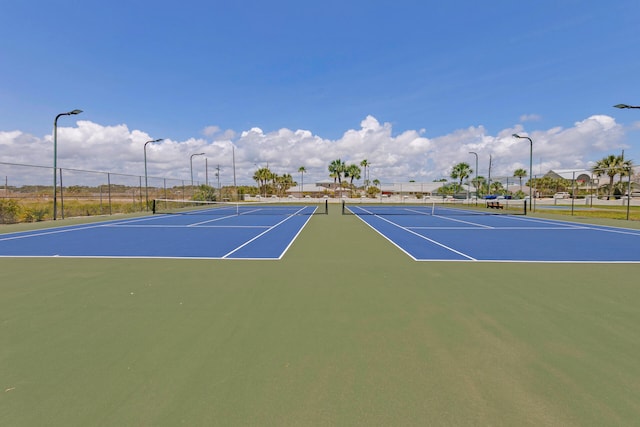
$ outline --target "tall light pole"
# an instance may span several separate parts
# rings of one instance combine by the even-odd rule
[[[474,187],[476,188],[476,205],[477,207],[478,191],[478,154],[475,152],[469,152],[469,154],[471,154],[475,155],[475,172],[476,176],[475,183]]]
[[[532,190],[533,181],[532,180],[532,151],[533,143],[532,139],[526,136],[521,136],[517,134],[516,134],[511,135],[515,138],[522,139],[528,139],[530,143],[530,162],[529,177],[529,198],[530,210],[533,205]]]
[[[232,150],[232,159],[233,175],[234,195],[236,200],[237,198],[237,192],[236,177],[236,173],[235,154],[235,147],[233,143],[234,142],[231,142]],[[268,165],[267,163],[267,167],[268,169]]]
[[[53,220],[57,220],[57,123],[58,119],[62,116],[69,115],[76,115],[82,113],[82,110],[76,109],[65,113],[61,113],[56,116],[54,120],[53,139],[54,144],[53,161]]]
[[[190,162],[191,180],[191,185],[193,188],[194,183],[193,178],[193,165],[192,161],[194,156],[204,155],[206,153],[195,153],[197,154],[192,154],[190,157]]]
[[[144,147],[144,162],[145,184],[145,194],[146,208],[144,209],[148,210],[149,205],[148,194],[148,186],[147,167],[147,163],[146,148],[148,144],[153,143],[160,142],[164,139],[160,138],[158,139],[152,140],[145,142]]]
[[[221,169],[219,163],[216,168],[216,174],[217,182],[218,194],[219,202],[222,198],[221,194],[220,179],[220,173]]]
[[[491,194],[491,176],[492,160],[492,156],[490,153],[489,159],[488,178],[488,191],[487,195]]]
[[[627,192],[627,221],[629,218],[629,213],[631,198],[631,177],[633,170],[634,169],[630,169],[629,172],[629,182]],[[615,108],[626,109],[640,109],[640,106],[635,106],[624,104],[618,104],[614,106]],[[622,158],[624,158],[624,152],[623,150]]]

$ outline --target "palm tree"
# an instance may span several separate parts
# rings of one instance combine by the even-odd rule
[[[468,163],[462,162],[453,167],[450,177],[454,179],[459,179],[459,184],[461,188],[464,179],[468,178],[473,171]]]
[[[609,191],[608,198],[611,199],[613,195],[614,185],[614,177],[624,169],[623,165],[624,161],[622,156],[608,155],[600,160],[593,166],[592,171],[594,173],[599,177],[603,175],[609,176]]]
[[[276,194],[279,196],[283,196],[289,188],[296,185],[292,178],[291,174],[287,174],[281,175],[273,174],[273,180],[274,186],[276,190]]]
[[[367,186],[369,185],[369,181],[368,168],[370,166],[366,158],[360,162],[360,166],[364,168],[364,189],[366,193]]]
[[[260,168],[253,174],[253,179],[258,183],[260,188],[264,190],[264,194],[266,197],[267,182],[273,178],[274,174],[267,168]]]
[[[514,171],[514,175],[512,176],[519,178],[519,183],[521,189],[522,187],[522,178],[526,177],[527,176],[527,172],[525,169],[519,168]]]
[[[350,178],[350,183],[352,187],[354,179],[360,179],[361,175],[361,169],[356,164],[352,164],[345,167],[345,171],[344,172],[345,178],[348,177]]]
[[[477,176],[477,178],[473,178],[471,181],[476,189],[476,196],[479,197],[483,194],[487,188],[486,187],[486,178],[482,176]]]
[[[302,167],[299,167],[298,172],[300,172],[301,176],[301,180],[300,191],[301,196],[303,196],[304,187],[303,182],[303,176],[306,171],[306,169],[304,166],[300,166]]]
[[[331,174],[331,176],[338,180],[339,187],[343,186],[342,185],[342,177],[345,171],[345,163],[340,159],[336,159],[330,163],[328,169]]]
[[[620,167],[619,171],[620,175],[620,182],[624,181],[623,180],[623,177],[629,176],[631,174],[633,166],[633,161],[631,160],[624,160],[624,156],[620,156]]]
[[[346,177],[350,178],[350,182],[349,182],[352,193],[354,188],[354,187],[353,183],[354,179],[360,179],[361,175],[361,170],[359,166],[355,164],[352,164],[345,167],[345,179]]]
[[[495,181],[491,183],[490,187],[490,193],[493,194],[495,193],[502,194],[504,193],[504,188],[502,183],[498,181]]]
[[[381,184],[381,182],[377,179],[375,179],[371,182],[373,182],[374,186],[378,187],[382,197]]]

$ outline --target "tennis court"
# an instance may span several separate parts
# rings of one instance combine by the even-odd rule
[[[414,206],[406,205],[355,204],[343,207],[343,213],[354,214],[413,259],[419,261],[472,261],[519,262],[640,262],[640,230],[583,224],[529,217],[520,214],[525,212],[519,208],[499,214],[491,210],[480,210],[431,205]]]
[[[29,257],[155,258],[240,259],[280,259],[314,213],[318,213],[319,207],[314,205],[281,205],[205,203],[195,204],[181,201],[178,207],[170,208],[167,201],[160,210],[160,204],[155,215],[146,217],[8,234],[0,235],[0,256]]]

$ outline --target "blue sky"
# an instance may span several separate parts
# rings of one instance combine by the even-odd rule
[[[293,172],[307,160],[315,179],[327,178],[324,163],[339,157],[353,162],[372,156],[381,180],[431,180],[446,174],[452,163],[470,160],[468,151],[481,151],[483,164],[491,154],[506,175],[516,166],[528,166],[528,147],[513,146],[512,132],[535,135],[537,169],[584,167],[605,155],[622,151],[640,164],[640,110],[619,110],[611,107],[619,103],[640,105],[638,41],[640,37],[640,2],[623,0],[604,2],[566,0],[516,1],[288,1],[201,1],[161,2],[139,1],[3,2],[0,26],[0,161],[49,165],[52,125],[55,114],[77,108],[84,110],[83,115],[61,119],[60,126],[70,127],[68,138],[85,137],[111,146],[118,152],[131,150],[132,158],[125,163],[96,162],[81,141],[61,147],[61,167],[118,168],[131,173],[140,169],[140,145],[148,138],[166,138],[151,153],[157,173],[185,174],[184,157],[194,150],[206,150],[214,161],[229,161],[220,141],[228,140],[237,145],[239,165],[246,176],[256,164],[270,164],[277,172]],[[43,151],[42,156],[24,156],[25,139]],[[574,146],[574,153],[558,144]]]

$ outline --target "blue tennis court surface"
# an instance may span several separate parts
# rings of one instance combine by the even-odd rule
[[[582,224],[534,218],[526,216],[474,214],[470,213],[437,215],[420,212],[397,211],[395,215],[389,208],[382,214],[376,214],[367,208],[352,206],[351,211],[367,224],[416,261],[483,261],[506,262],[624,262],[635,263],[640,262],[640,230]]]
[[[316,210],[316,206],[301,206],[284,214],[276,212],[266,212],[259,214],[226,214],[219,212],[215,215],[190,214],[178,215],[157,215],[139,218],[63,227],[0,235],[0,256],[11,257],[61,257],[122,258],[187,258],[210,259],[278,259],[282,257]]]

